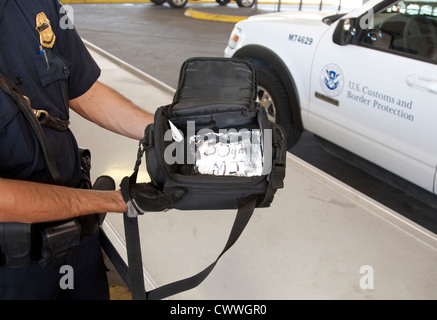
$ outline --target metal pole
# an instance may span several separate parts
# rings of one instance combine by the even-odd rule
[[[300,0],[299,7],[299,11],[303,10],[302,9],[302,4],[303,0]]]

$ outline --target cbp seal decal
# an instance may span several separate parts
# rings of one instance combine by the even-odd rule
[[[321,85],[324,92],[328,95],[332,97],[339,95],[342,91],[344,83],[344,78],[343,73],[339,66],[334,64],[330,64],[325,66],[322,70],[321,75]]]

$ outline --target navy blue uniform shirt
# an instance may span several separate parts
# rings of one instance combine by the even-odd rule
[[[60,11],[61,5],[55,0],[0,0],[0,70],[6,77],[15,82],[23,94],[29,97],[33,108],[47,110],[51,115],[65,120],[69,119],[68,101],[84,94],[100,76],[100,69],[92,58],[75,30],[65,23],[67,17]],[[0,89],[0,177],[14,179],[43,182],[48,182],[45,160],[37,139],[27,121],[14,101]],[[63,186],[77,187],[80,180],[80,162],[76,140],[70,130],[63,132],[48,128],[44,128],[51,152],[59,168]],[[39,52],[40,39],[36,26],[36,15],[43,11],[49,20],[56,38],[53,49],[45,49],[49,65],[49,69],[44,55]]]

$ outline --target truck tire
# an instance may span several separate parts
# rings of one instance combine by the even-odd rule
[[[225,6],[230,3],[231,0],[216,0],[217,3],[222,6]]]
[[[302,129],[294,124],[293,118],[287,93],[281,80],[274,70],[264,65],[254,64],[257,73],[258,81],[258,101],[266,110],[270,120],[280,125],[285,129],[286,133],[287,148],[289,149],[295,145],[301,136]],[[296,108],[299,106],[291,106]]]
[[[255,2],[255,0],[236,0],[237,3],[239,7],[249,8],[253,6]]]
[[[187,4],[188,0],[167,0],[167,1],[172,8],[182,8]]]
[[[161,5],[167,0],[152,0],[150,1],[156,5]]]

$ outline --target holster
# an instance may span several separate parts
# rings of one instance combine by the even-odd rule
[[[81,234],[81,225],[74,219],[50,225],[41,230],[42,243],[41,252],[41,259],[39,260],[39,264],[44,267],[60,261],[69,253],[71,248],[79,245]]]

